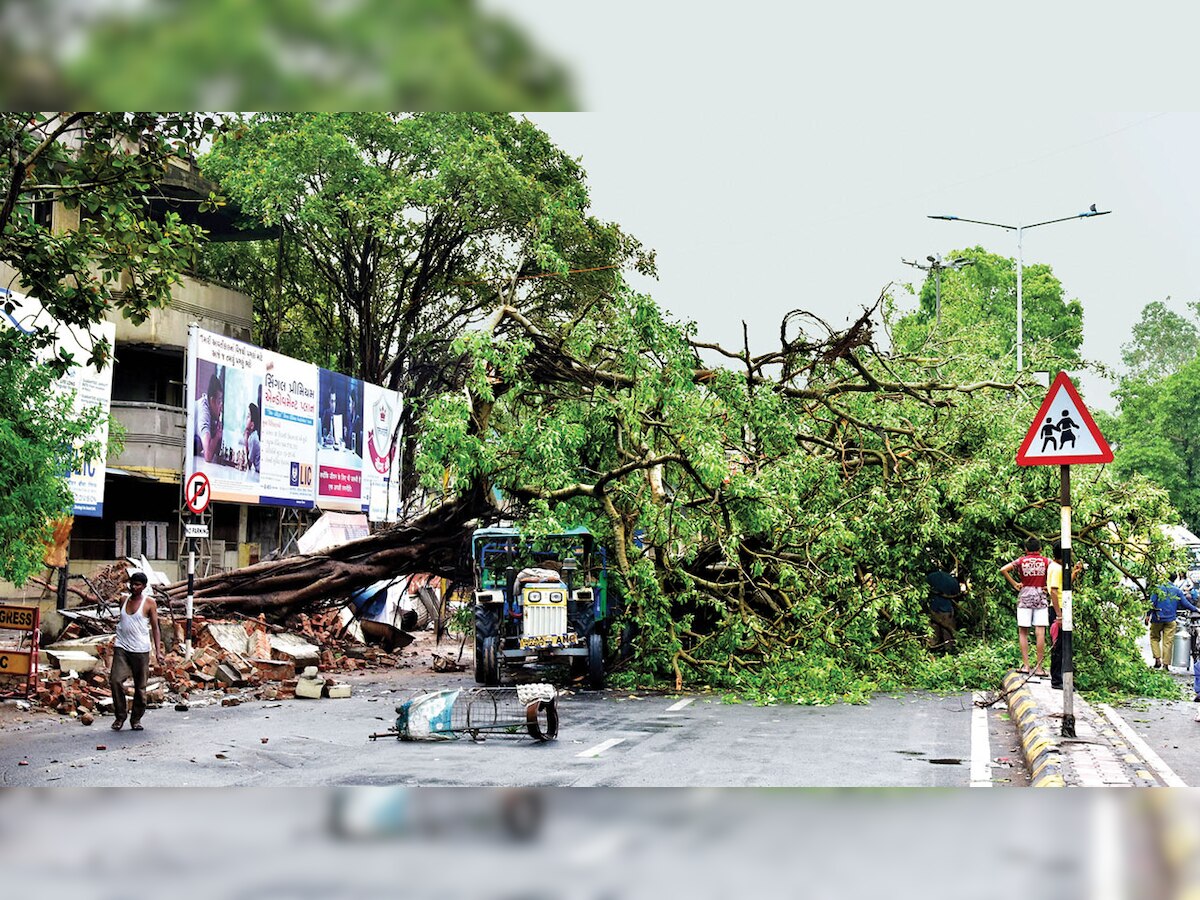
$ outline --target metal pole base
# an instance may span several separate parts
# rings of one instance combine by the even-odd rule
[[[1062,722],[1061,737],[1076,738],[1075,715],[1064,715]]]

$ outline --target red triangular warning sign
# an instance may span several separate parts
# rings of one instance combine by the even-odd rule
[[[1051,386],[1017,453],[1016,460],[1019,465],[1059,465],[1109,463],[1113,461],[1113,453],[1067,374],[1061,371]]]

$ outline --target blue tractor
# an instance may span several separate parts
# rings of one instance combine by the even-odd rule
[[[475,574],[474,608],[475,636],[475,680],[482,685],[499,685],[504,669],[559,660],[567,662],[573,677],[583,677],[587,688],[602,689],[605,678],[605,633],[618,606],[604,548],[596,548],[592,534],[582,527],[530,540],[514,528],[490,527],[477,529],[472,536],[472,555]]]

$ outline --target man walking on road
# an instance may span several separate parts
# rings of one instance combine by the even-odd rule
[[[145,690],[149,671],[150,653],[153,645],[159,663],[164,659],[156,605],[152,591],[147,588],[148,578],[143,572],[135,572],[129,578],[130,596],[123,602],[117,626],[109,682],[112,695],[115,719],[111,726],[115,732],[123,727],[127,713],[127,703],[124,691],[124,681],[131,676],[134,683],[134,693],[130,719],[131,730],[142,730],[141,720],[146,708]]]
[[[1159,584],[1151,592],[1152,610],[1145,619],[1150,624],[1150,637],[1151,651],[1155,661],[1153,668],[1169,668],[1171,664],[1178,609],[1180,605],[1194,612],[1200,612],[1187,598],[1181,590],[1173,583]],[[1183,576],[1177,575],[1176,580]]]

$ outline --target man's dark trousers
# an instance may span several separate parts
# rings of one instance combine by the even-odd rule
[[[1058,637],[1052,644],[1050,656],[1051,660],[1050,673],[1052,688],[1063,688],[1063,676],[1062,669],[1063,663],[1062,634],[1060,629]],[[1049,621],[1052,626],[1058,617],[1052,603],[1049,608]]]

